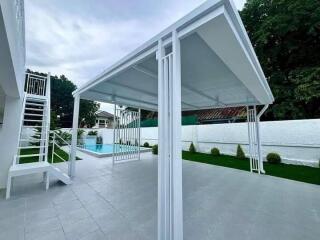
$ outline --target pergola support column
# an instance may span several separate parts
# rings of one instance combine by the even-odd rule
[[[260,127],[260,118],[267,109],[269,105],[265,105],[262,109],[257,115],[256,126],[257,131],[258,149],[258,154],[260,165],[260,169],[261,173],[265,173],[263,162],[262,149]]]
[[[69,169],[68,173],[70,177],[74,177],[75,175],[76,154],[77,142],[78,121],[79,115],[80,97],[80,95],[78,94],[74,96],[74,108],[73,117],[72,134],[71,153],[71,158],[69,164]]]
[[[158,113],[159,138],[158,175],[158,240],[183,240],[183,219],[182,196],[182,172],[181,139],[181,70],[180,41],[175,30],[172,34],[172,52],[165,55],[165,51],[163,45],[163,41],[159,39],[157,56],[158,62]]]
[[[263,160],[261,143],[260,124],[260,118],[264,112],[265,112],[269,105],[265,105],[261,111],[257,114],[257,111],[256,106],[251,106],[253,107],[248,106],[247,109],[248,134],[249,149],[250,167],[250,171],[253,172],[261,173],[265,173],[263,165]]]
[[[249,153],[250,165],[250,171],[252,172],[256,172],[260,174],[260,163],[261,165],[259,158],[258,137],[259,137],[257,129],[258,124],[257,121],[256,106],[251,106],[253,107],[248,106],[247,109],[247,113],[248,133]]]

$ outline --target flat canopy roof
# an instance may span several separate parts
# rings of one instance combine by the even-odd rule
[[[172,31],[177,30],[178,36],[181,41],[181,54],[182,110],[188,110],[205,109],[219,107],[271,104],[274,100],[273,96],[236,8],[231,0],[209,0],[175,23],[167,28],[93,79],[72,93],[85,99],[118,104],[152,110],[157,110],[158,100],[158,65],[156,55],[159,39],[163,40],[167,52],[171,52],[172,38]]]

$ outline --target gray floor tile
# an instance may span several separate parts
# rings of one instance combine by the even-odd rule
[[[92,232],[88,234],[87,234],[79,239],[80,240],[107,240],[109,239],[102,231],[98,230],[93,232]]]
[[[81,155],[84,159],[77,164],[77,175],[72,185],[66,186],[52,179],[50,191],[44,191],[41,176],[34,176],[18,179],[14,182],[13,198],[9,201],[0,200],[0,239],[25,240],[65,240],[123,240],[147,240],[156,239],[157,233],[157,160],[149,154],[144,154],[141,161],[112,166],[111,158],[99,159],[94,159],[85,155]],[[227,239],[252,239],[266,240],[279,239],[283,240],[318,239],[320,234],[320,186],[301,183],[268,176],[264,176],[242,171],[192,162],[183,161],[183,181],[184,239],[196,240]],[[5,193],[1,191],[1,197]]]
[[[79,221],[77,221],[73,223],[64,224],[63,227],[64,231],[66,235],[67,239],[75,239],[83,237],[92,232],[99,230],[99,227],[97,223],[91,218],[87,218]]]

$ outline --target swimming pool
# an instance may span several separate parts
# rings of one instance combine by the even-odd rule
[[[112,156],[113,152],[113,144],[85,144],[81,146],[78,146],[78,149],[84,152],[97,157],[105,157]],[[115,148],[115,152],[118,153],[125,152],[136,151],[138,147],[137,146],[133,146],[123,145],[116,144]],[[152,150],[150,148],[146,148],[140,147],[140,152],[147,152]]]

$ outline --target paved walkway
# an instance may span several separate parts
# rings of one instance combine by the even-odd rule
[[[104,159],[94,159],[79,152],[86,159],[77,162],[77,178],[72,186],[64,186],[53,179],[49,191],[45,192],[40,176],[32,176],[17,178],[14,183],[11,201],[0,200],[0,239],[9,240],[81,240],[149,240],[156,239],[157,179],[157,160],[149,153],[143,155],[143,161],[121,164],[112,167],[110,158]],[[320,186],[308,184],[266,176],[261,176],[242,171],[192,162],[183,161],[184,218],[184,240],[210,240],[214,239],[239,240],[243,239],[266,240],[286,240],[319,239],[320,233]]]

